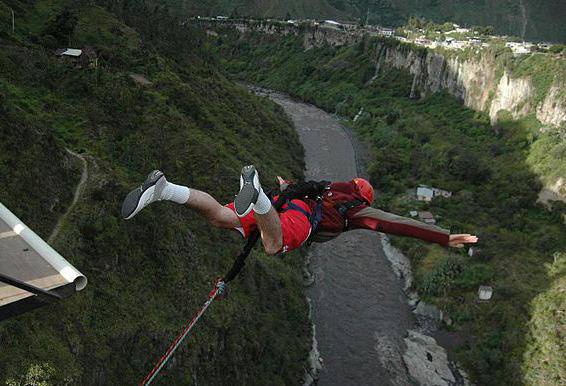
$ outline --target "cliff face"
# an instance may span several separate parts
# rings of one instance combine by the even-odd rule
[[[505,111],[509,112],[513,119],[519,119],[534,113],[539,121],[546,125],[559,126],[566,122],[566,99],[560,95],[561,86],[555,80],[543,100],[538,103],[534,100],[534,86],[530,76],[518,77],[513,78],[507,69],[503,69],[503,75],[498,75],[501,69],[497,64],[494,57],[484,56],[468,59],[461,59],[457,56],[446,57],[436,52],[416,50],[402,46],[392,46],[383,44],[379,50],[377,60],[379,68],[384,65],[407,70],[414,76],[411,97],[417,97],[443,90],[458,98],[466,106],[478,111],[488,112],[493,125],[498,121],[500,112]]]
[[[465,58],[453,54],[447,55],[431,50],[420,48],[406,44],[397,44],[391,41],[378,40],[376,50],[376,72],[385,67],[392,67],[409,71],[414,77],[411,97],[416,98],[443,90],[461,100],[464,105],[475,110],[489,113],[493,125],[497,122],[502,111],[507,111],[513,119],[520,119],[533,113],[542,124],[553,126],[559,126],[566,123],[566,97],[561,91],[566,87],[556,77],[540,101],[535,100],[536,89],[531,74],[519,77],[513,76],[512,71],[497,61],[494,55],[484,51],[476,56]],[[206,28],[230,27],[235,28],[241,33],[260,32],[272,35],[284,35],[291,34],[302,35],[305,49],[328,45],[333,46],[350,45],[361,41],[365,35],[361,31],[354,29],[340,29],[329,26],[297,25],[279,23],[229,22],[220,23],[212,21],[206,24]]]

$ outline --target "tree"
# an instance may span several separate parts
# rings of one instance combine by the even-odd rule
[[[44,32],[44,37],[51,36],[54,38],[54,43],[60,45],[71,45],[71,37],[73,34],[78,21],[77,16],[72,12],[70,8],[66,7],[63,11],[48,21],[47,26]],[[45,40],[49,42],[49,39]]]

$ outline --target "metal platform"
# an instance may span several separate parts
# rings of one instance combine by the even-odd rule
[[[84,289],[87,283],[86,277],[75,268],[4,206],[0,202],[0,320],[5,319],[49,303],[60,298],[68,297],[77,291]]]

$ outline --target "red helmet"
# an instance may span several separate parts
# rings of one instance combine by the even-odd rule
[[[371,205],[373,201],[374,197],[374,190],[371,184],[366,179],[360,178],[355,178],[351,181],[357,186],[359,190],[361,195],[368,204],[369,205]]]

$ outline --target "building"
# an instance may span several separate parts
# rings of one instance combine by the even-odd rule
[[[428,46],[432,44],[432,41],[423,37],[418,37],[420,38],[415,39],[415,43],[419,45]]]
[[[81,56],[82,55],[82,51],[83,50],[79,49],[66,48],[56,49],[55,54],[57,56],[64,57],[77,58]]]
[[[417,188],[416,196],[417,194],[417,200],[422,201],[427,201],[427,202],[432,200],[434,196],[434,193],[432,189],[427,187],[421,186]]]
[[[478,299],[481,301],[487,301],[491,299],[493,294],[493,288],[490,286],[480,286],[478,290]]]
[[[336,26],[342,26],[342,24],[333,20],[324,20],[323,19],[322,24],[326,24]]]
[[[435,188],[431,188],[433,191],[433,197],[436,197],[441,196],[446,198],[450,198],[452,196],[452,192],[441,189]]]
[[[380,28],[379,30],[379,34],[383,36],[390,37],[394,36],[395,30],[391,28]]]
[[[62,60],[73,63],[76,63],[78,67],[86,67],[90,66],[97,67],[97,54],[94,48],[89,46],[87,46],[82,49],[66,48],[62,48],[55,50],[54,54]]]
[[[534,48],[534,44],[527,42],[518,43],[516,42],[506,42],[506,47],[511,49],[514,55],[520,55],[527,54],[532,52]]]
[[[419,219],[424,222],[428,224],[434,225],[436,222],[432,213],[427,211],[423,211],[418,213]]]

